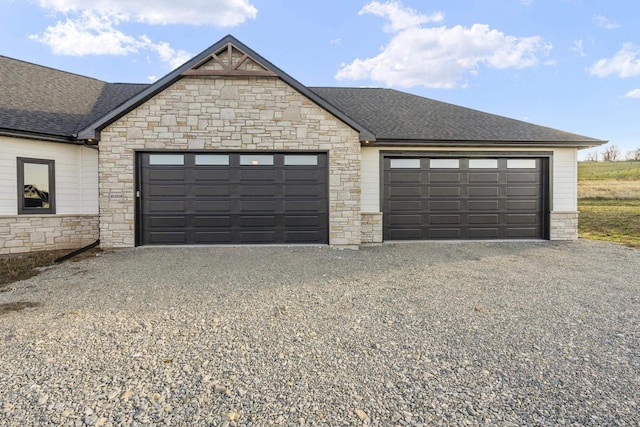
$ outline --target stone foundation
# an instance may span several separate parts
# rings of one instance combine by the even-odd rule
[[[383,240],[383,216],[382,212],[363,212],[361,215],[361,243],[381,243]]]
[[[92,243],[98,239],[98,215],[21,215],[19,216],[0,216],[0,255],[13,254],[62,249],[76,249]]]
[[[550,240],[576,240],[578,237],[578,212],[557,212],[550,212]]]

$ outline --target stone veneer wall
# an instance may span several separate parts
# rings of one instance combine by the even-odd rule
[[[363,212],[361,215],[361,239],[362,243],[381,243],[383,240],[383,212]]]
[[[550,212],[550,240],[574,240],[578,238],[578,212]]]
[[[92,243],[98,239],[98,215],[21,215],[19,216],[0,216],[0,255],[32,252],[39,251],[65,249],[76,249]]]
[[[237,78],[183,78],[101,131],[99,159],[100,187],[100,238],[102,247],[131,247],[135,245],[134,175],[135,169],[135,151],[168,150],[306,150],[327,151],[329,155],[329,208],[330,212],[329,237],[331,245],[355,246],[361,244],[360,215],[360,146],[357,132],[277,78],[263,77]]]

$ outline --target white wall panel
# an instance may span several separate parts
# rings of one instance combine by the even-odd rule
[[[98,214],[98,152],[94,149],[72,144],[38,141],[0,136],[0,215],[17,215],[17,157],[26,157],[51,160],[55,160],[55,186],[56,214]]]
[[[564,211],[573,212],[577,211],[577,149],[564,148],[554,150],[552,180],[553,178],[553,188],[552,192],[553,198],[552,207],[551,211]]]
[[[361,152],[361,177],[362,181],[361,188],[361,212],[380,212],[380,170],[379,149],[375,147],[369,147],[363,146]]]

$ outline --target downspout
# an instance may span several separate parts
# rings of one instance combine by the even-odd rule
[[[60,263],[78,255],[95,247],[99,245],[100,244],[100,240],[99,239],[94,242],[88,245],[65,255],[54,260],[54,263]]]

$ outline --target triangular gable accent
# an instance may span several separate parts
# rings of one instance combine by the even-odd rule
[[[183,72],[183,76],[259,76],[278,77],[275,73],[269,70],[258,61],[243,51],[232,43],[227,43],[226,45],[198,63],[190,69]]]
[[[375,141],[376,137],[371,131],[348,116],[339,109],[255,52],[231,35],[228,35],[184,64],[163,77],[83,129],[75,137],[80,140],[99,140],[101,130],[122,116],[145,102],[149,99],[186,75],[190,72],[198,72],[202,66],[213,60],[218,66],[211,64],[213,69],[206,72],[232,72],[239,76],[262,76],[269,75],[279,78],[315,103],[329,112],[359,133],[360,141]],[[231,61],[227,55],[225,62],[225,49],[228,52],[231,45]],[[228,76],[231,74],[206,74],[205,75]],[[239,52],[240,56],[234,52]]]

